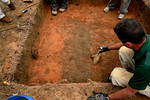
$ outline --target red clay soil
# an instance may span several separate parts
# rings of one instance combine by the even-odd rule
[[[92,63],[91,54],[95,53],[99,46],[107,46],[119,42],[113,30],[113,28],[120,20],[117,19],[118,15],[118,8],[114,9],[114,10],[104,14],[103,10],[107,3],[105,2],[98,4],[93,4],[88,2],[77,5],[70,4],[66,12],[60,13],[56,16],[51,16],[51,8],[47,6],[48,12],[44,20],[42,26],[39,33],[39,40],[36,46],[39,52],[39,56],[37,60],[33,60],[28,70],[28,83],[56,83],[64,79],[67,79],[67,82],[75,83],[82,82],[86,82],[90,79],[94,81],[101,82],[107,82],[107,77],[114,67],[121,66],[118,57],[118,51],[113,51],[107,52],[102,54],[100,61],[95,67]],[[129,13],[127,14],[126,18],[134,18],[139,20],[139,17],[133,4],[131,4],[129,9]]]

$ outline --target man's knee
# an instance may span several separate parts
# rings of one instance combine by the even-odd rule
[[[133,74],[129,72],[125,69],[123,68],[117,67],[112,70],[114,71],[112,71],[110,76],[112,81],[113,85],[125,87],[128,83],[129,79],[131,78]]]
[[[124,46],[123,46],[119,49],[119,53],[123,54],[127,54],[126,53],[128,50],[128,48]]]
[[[134,51],[131,49],[124,46],[122,46],[119,50],[119,55],[122,56],[126,57],[126,56],[130,58],[132,58],[134,55]]]
[[[116,67],[116,69],[115,67],[111,73],[111,78],[116,78],[119,79],[117,78],[122,77],[122,72],[124,72],[124,69],[119,67]]]

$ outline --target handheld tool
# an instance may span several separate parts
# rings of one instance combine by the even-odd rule
[[[99,61],[102,51],[103,52],[109,51],[108,47],[100,47],[97,51],[97,53],[92,55],[93,56],[91,56],[93,60],[93,64],[96,65]]]

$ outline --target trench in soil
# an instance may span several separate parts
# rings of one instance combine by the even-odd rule
[[[28,67],[27,82],[30,83],[56,83],[61,81],[65,79],[67,83],[84,83],[90,80],[98,82],[107,82],[107,77],[115,67],[121,67],[118,56],[118,51],[113,51],[107,52],[102,54],[100,60],[98,64],[94,66],[92,63],[91,55],[96,52],[97,49],[101,46],[106,46],[114,44],[119,41],[113,30],[115,26],[120,20],[117,19],[118,15],[118,9],[120,8],[115,8],[114,10],[107,13],[102,12],[104,8],[107,4],[107,1],[103,0],[103,1],[95,3],[89,2],[83,2],[77,5],[70,3],[68,8],[65,13],[60,13],[56,16],[51,16],[51,9],[49,5],[46,6],[47,12],[44,18],[39,31],[39,35],[35,45],[38,51],[38,59],[31,59],[31,63]],[[140,18],[135,5],[132,2],[129,8],[129,12],[125,18],[133,18],[139,20]]]

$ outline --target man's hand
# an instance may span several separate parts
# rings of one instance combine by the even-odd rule
[[[88,99],[86,100],[109,100],[108,95],[100,92],[93,91],[93,95],[88,97]]]
[[[109,51],[109,48],[107,47],[101,47],[97,50],[97,54],[104,52]]]

